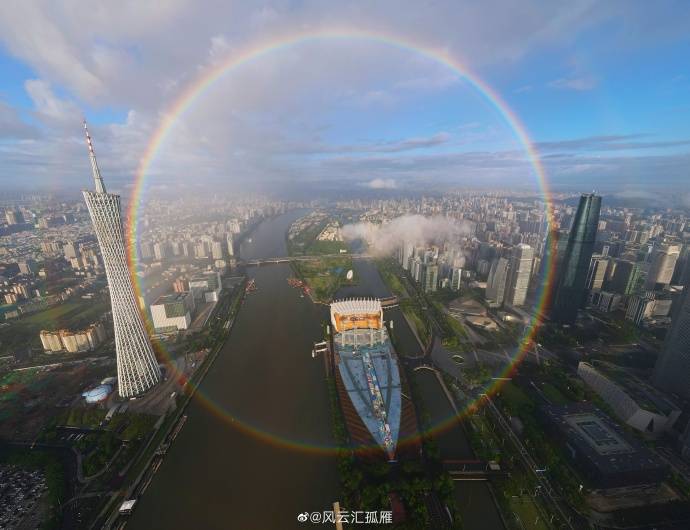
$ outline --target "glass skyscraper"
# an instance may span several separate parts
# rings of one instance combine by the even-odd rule
[[[672,324],[665,341],[663,350],[656,364],[653,379],[654,384],[663,390],[677,394],[686,399],[690,399],[690,292],[690,283],[686,283],[679,308],[673,316]]]
[[[504,301],[509,268],[509,260],[501,256],[493,261],[489,274],[486,291],[486,297],[489,307],[501,307]]]
[[[586,282],[597,231],[601,204],[601,197],[592,193],[581,195],[578,207],[567,241],[563,255],[558,265],[553,304],[551,310],[551,319],[560,323],[573,323],[576,319],[578,310],[583,306],[586,292]]]

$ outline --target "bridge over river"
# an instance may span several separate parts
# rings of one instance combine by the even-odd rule
[[[242,260],[238,261],[238,265],[243,265],[247,267],[267,265],[274,264],[287,263],[295,261],[312,261],[324,258],[347,257],[354,259],[369,259],[373,257],[368,254],[360,254],[340,253],[338,254],[303,255],[295,256],[286,256],[266,258],[246,260]]]

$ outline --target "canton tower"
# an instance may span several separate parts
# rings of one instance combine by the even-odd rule
[[[118,382],[118,390],[121,397],[128,398],[142,394],[159,382],[161,374],[137,304],[127,261],[121,215],[120,196],[107,193],[99,169],[86,122],[84,126],[96,192],[84,190],[83,193],[97,237],[104,263],[110,294],[115,336]]]

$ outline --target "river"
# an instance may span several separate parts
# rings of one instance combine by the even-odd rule
[[[256,280],[258,290],[248,295],[239,313],[230,337],[203,381],[187,412],[188,420],[173,444],[149,487],[141,498],[128,524],[128,529],[174,528],[195,529],[229,529],[300,528],[295,516],[302,511],[329,510],[338,498],[338,479],[335,456],[315,452],[311,447],[332,445],[330,408],[322,362],[311,358],[312,343],[321,336],[322,307],[314,305],[286,283],[291,271],[289,264],[248,268],[248,275]],[[285,255],[285,232],[301,212],[291,212],[262,223],[242,246],[241,255],[247,259]]]
[[[131,517],[128,529],[172,528],[223,529],[305,528],[295,519],[299,512],[329,510],[339,497],[338,477],[334,455],[314,449],[332,446],[330,411],[322,361],[310,358],[311,344],[321,336],[320,324],[326,316],[325,308],[313,304],[286,283],[292,269],[286,264],[248,268],[248,275],[256,280],[257,290],[247,296],[230,336],[187,409],[187,421]],[[295,211],[262,222],[242,244],[240,254],[245,260],[286,255],[285,234],[290,224],[305,212]],[[456,493],[466,529],[503,529],[485,483],[475,482],[456,483]],[[391,295],[371,261],[355,260],[359,285],[340,289],[338,297]],[[447,419],[450,410],[438,384],[419,371],[414,375],[433,420]],[[386,319],[393,320],[396,343],[402,355],[418,355],[421,349],[399,309],[386,310]],[[473,458],[463,431],[457,425],[438,437],[444,458]]]

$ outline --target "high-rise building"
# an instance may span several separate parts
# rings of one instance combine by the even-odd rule
[[[230,257],[234,256],[234,246],[233,235],[232,233],[228,233],[226,239],[228,254]]]
[[[85,131],[96,191],[83,190],[83,195],[89,211],[100,248],[104,264],[110,292],[112,314],[114,325],[119,393],[121,397],[132,397],[145,392],[159,382],[161,374],[137,304],[128,266],[121,215],[120,195],[107,193],[98,167],[90,136],[84,122]]]
[[[175,293],[186,292],[184,291],[189,291],[189,283],[186,279],[182,278],[177,278],[173,283],[173,289]]]
[[[690,245],[685,244],[681,251],[675,268],[673,277],[671,281],[671,285],[684,285],[687,278],[690,279]]]
[[[631,321],[638,325],[641,323],[644,318],[648,316],[650,312],[649,309],[654,301],[654,293],[648,292],[643,294],[631,296],[628,302],[626,313],[626,319]]]
[[[169,294],[160,296],[150,307],[154,327],[158,333],[165,333],[182,330],[186,330],[190,327],[192,320],[191,316],[195,306],[193,293],[189,292],[180,292],[182,293]]]
[[[600,255],[598,256],[592,256],[587,276],[585,287],[589,290],[601,290],[606,276],[609,260],[604,258]]]
[[[462,273],[462,268],[456,267],[452,267],[450,286],[451,290],[455,291],[459,291],[461,287]]]
[[[645,290],[651,290],[663,288],[669,285],[673,276],[676,264],[680,255],[680,245],[661,244],[652,254],[650,266],[644,286]]]
[[[438,271],[439,269],[437,264],[434,263],[430,264],[426,264],[423,268],[424,272],[423,277],[423,288],[425,292],[436,292],[438,284]]]
[[[153,250],[155,259],[159,261],[163,260],[167,258],[167,244],[164,242],[158,242],[153,245]]]
[[[611,265],[615,265],[613,274],[607,288],[614,291],[627,296],[631,295],[642,289],[642,269],[638,263],[626,260],[615,260]]]
[[[488,278],[485,296],[490,307],[501,307],[504,300],[508,273],[509,263],[508,259],[501,257],[494,260],[492,263]]]
[[[196,243],[194,250],[194,254],[196,258],[203,259],[207,258],[207,246],[205,242],[204,241],[200,241]]]
[[[35,260],[31,259],[26,259],[28,260],[23,260],[18,262],[19,271],[21,274],[30,275],[37,273],[39,268],[38,264]]]
[[[415,247],[412,241],[408,240],[404,240],[402,244],[400,251],[400,264],[404,270],[409,270],[415,251]]]
[[[524,306],[532,272],[533,250],[531,246],[524,244],[520,244],[514,247],[511,255],[507,281],[507,290],[505,298],[505,302],[513,306]]]
[[[6,220],[8,225],[15,225],[24,223],[24,217],[21,211],[17,210],[8,210],[5,212],[6,216]]]
[[[583,194],[580,200],[559,266],[551,317],[554,321],[562,323],[573,323],[576,319],[578,310],[583,306],[585,300],[587,276],[595,242],[601,204],[601,197],[594,194]]]
[[[608,313],[617,310],[622,299],[622,295],[610,292],[598,290],[589,291],[589,302],[591,306],[601,312]]]
[[[654,384],[663,390],[677,394],[686,399],[690,399],[690,284],[686,284],[678,309],[672,317],[672,324],[667,334],[662,352],[656,364],[653,378]]]
[[[40,338],[45,352],[61,352],[64,348],[59,332],[55,331],[56,332],[43,330],[40,333]]]
[[[188,257],[193,256],[193,252],[194,250],[192,244],[188,241],[183,241],[181,242],[180,243],[180,249],[182,253],[183,256]]]
[[[145,243],[145,242],[140,244],[140,255],[141,259],[145,260],[149,260],[153,258],[154,257],[153,246],[149,243]]]
[[[422,278],[422,272],[423,264],[420,258],[418,256],[411,261],[410,270],[410,274],[413,279],[417,282],[421,282]]]
[[[63,247],[64,256],[68,260],[78,257],[79,253],[76,243],[72,241],[67,241]]]
[[[189,280],[189,290],[193,293],[193,297],[198,299],[202,298],[207,302],[211,302],[218,301],[220,292],[222,288],[222,284],[220,274],[216,271],[205,271],[196,275]]]
[[[224,253],[223,246],[222,242],[218,240],[214,240],[211,244],[211,255],[214,260],[222,260],[224,257]]]

